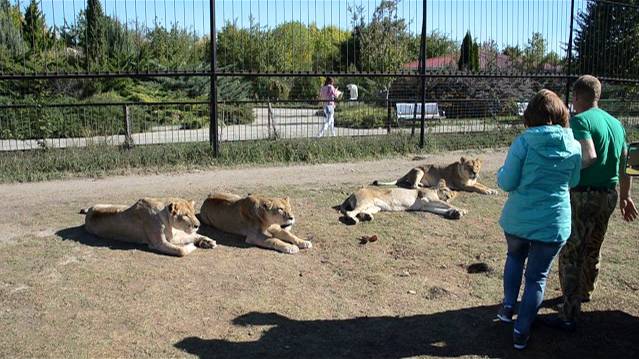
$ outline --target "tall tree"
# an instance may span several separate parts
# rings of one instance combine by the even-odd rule
[[[12,57],[21,56],[25,50],[23,38],[20,32],[21,16],[19,8],[10,4],[9,0],[0,0],[0,49],[5,49]]]
[[[614,3],[603,1],[589,1],[585,10],[577,15],[577,27],[574,40],[575,62],[575,70],[579,73],[588,73],[607,76],[639,78],[639,0],[619,0]]]
[[[529,40],[527,45],[523,52],[523,56],[524,64],[526,70],[531,71],[539,70],[543,67],[544,61],[546,54],[546,40],[544,39],[542,34],[538,32],[534,32]]]
[[[460,50],[460,57],[458,61],[458,66],[459,70],[464,71],[470,70],[473,71],[479,71],[479,46],[475,42],[472,37],[470,31],[467,32],[462,42]]]
[[[86,53],[87,68],[91,68],[92,65],[97,67],[103,64],[106,59],[106,22],[105,17],[100,0],[87,0],[87,6],[85,14],[86,27],[84,36],[85,38],[83,43]]]
[[[358,68],[364,71],[379,72],[392,72],[401,70],[411,59],[411,36],[408,30],[408,25],[405,20],[398,16],[398,6],[399,0],[382,0],[375,10],[369,23],[366,23],[362,7],[356,8],[351,20],[358,31],[352,35],[358,37],[360,52],[356,55],[360,58],[356,62],[361,64]],[[386,77],[374,79],[379,88],[388,92],[394,78]]]
[[[23,37],[29,46],[32,52],[42,51],[46,48],[48,40],[48,33],[43,15],[39,8],[37,0],[31,0],[31,1],[25,12],[24,19],[22,26]]]

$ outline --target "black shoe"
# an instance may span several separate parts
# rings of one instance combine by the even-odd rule
[[[527,335],[521,334],[515,330],[513,333],[513,347],[518,350],[522,350],[526,348],[530,337],[531,336]]]
[[[543,324],[551,328],[552,328],[567,332],[574,332],[576,329],[576,322],[564,320],[557,316],[553,317],[545,318],[542,321]]]
[[[502,305],[499,310],[497,314],[497,318],[502,322],[507,323],[512,323],[513,321],[514,310],[513,307],[509,306]]]

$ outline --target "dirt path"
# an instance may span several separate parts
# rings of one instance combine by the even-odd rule
[[[258,190],[264,187],[274,186],[327,185],[352,183],[365,184],[377,179],[392,179],[404,173],[418,162],[412,156],[374,161],[312,165],[303,165],[283,167],[267,167],[224,169],[178,174],[134,176],[118,176],[99,179],[78,179],[31,183],[0,185],[0,196],[5,204],[12,208],[31,208],[68,201],[91,199],[106,201],[114,197],[133,196],[132,200],[140,196],[161,196],[197,190],[205,191],[228,187],[254,187]],[[494,151],[459,151],[442,154],[423,156],[424,161],[442,164],[457,160],[460,156],[479,157],[484,160],[483,171],[492,172],[502,164],[506,153],[503,149]]]
[[[369,183],[376,179],[392,179],[405,172],[417,163],[411,155],[406,157],[364,162],[290,166],[284,167],[259,167],[211,170],[176,174],[134,176],[118,176],[99,179],[78,179],[31,183],[0,185],[0,197],[7,208],[12,208],[12,215],[0,217],[0,242],[30,234],[38,236],[47,236],[64,227],[64,223],[54,229],[50,227],[51,221],[35,221],[31,219],[31,213],[39,213],[43,216],[49,216],[67,209],[72,204],[87,206],[97,203],[133,203],[137,198],[146,197],[181,196],[194,199],[199,204],[208,193],[216,190],[238,188],[254,189],[265,194],[264,189],[269,187],[296,186],[322,187],[341,184],[350,184],[357,185]],[[461,155],[484,158],[484,171],[493,172],[503,161],[505,154],[504,149],[494,151],[466,151],[424,156],[425,160],[442,164],[457,160]],[[15,218],[19,218],[19,223],[15,223]]]

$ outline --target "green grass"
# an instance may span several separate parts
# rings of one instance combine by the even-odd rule
[[[0,153],[0,183],[39,181],[72,177],[90,177],[134,173],[150,173],[248,165],[281,165],[301,163],[319,163],[342,162],[377,159],[409,154],[434,153],[442,151],[504,147],[508,147],[519,131],[512,129],[506,129],[501,131],[467,134],[427,134],[424,148],[419,148],[419,137],[399,134],[384,136],[360,137],[346,137],[314,139],[270,140],[222,143],[219,157],[215,158],[208,143],[195,143],[137,146],[131,149],[112,146],[92,146],[83,148],[49,149]],[[627,129],[628,141],[639,141],[639,128],[631,127]]]
[[[499,147],[508,145],[516,133],[512,132],[493,135],[436,135],[428,136],[424,150],[418,147],[418,136],[413,137],[405,135],[394,134],[387,136],[363,137],[347,137],[316,139],[274,140],[221,143],[220,157],[214,158],[208,143],[198,143],[137,146],[132,149],[110,146],[93,146],[82,148],[52,149],[0,153],[0,182],[17,182],[38,181],[80,176],[94,177],[98,176],[136,172],[152,173],[160,171],[169,171],[262,164],[323,163],[375,159],[413,153],[421,153],[468,148],[482,148]]]

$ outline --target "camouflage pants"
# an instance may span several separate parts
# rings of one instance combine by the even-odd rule
[[[617,193],[614,189],[607,192],[588,191],[584,192],[571,192],[572,224],[572,231],[570,237],[560,253],[559,258],[559,276],[562,289],[564,302],[560,314],[563,319],[574,321],[579,314],[582,300],[589,299],[595,288],[599,270],[600,252],[610,217],[615,209],[617,201]]]

